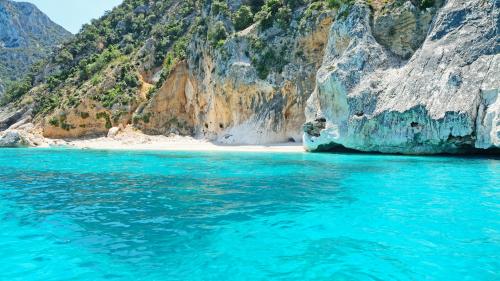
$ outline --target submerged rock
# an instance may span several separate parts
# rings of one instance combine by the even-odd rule
[[[498,149],[500,145],[500,45],[498,34],[500,23],[500,10],[497,1],[457,1],[448,1],[441,9],[437,6],[416,12],[414,7],[407,7],[402,18],[407,22],[415,22],[408,18],[415,13],[426,19],[436,11],[432,21],[427,21],[428,33],[421,47],[414,49],[418,38],[411,40],[408,46],[396,42],[388,43],[388,37],[375,36],[380,23],[374,25],[371,20],[371,11],[368,6],[358,3],[351,7],[347,16],[337,18],[331,29],[323,63],[317,75],[317,87],[308,102],[306,113],[307,120],[317,120],[318,116],[325,117],[325,122],[309,121],[304,128],[304,142],[307,150],[314,151],[341,147],[363,151],[391,153],[428,154],[437,153],[457,153],[487,149]],[[403,38],[410,36],[404,32],[425,28],[421,22],[413,28],[393,30],[392,37]]]

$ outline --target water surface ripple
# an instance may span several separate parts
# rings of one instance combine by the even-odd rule
[[[122,152],[67,150],[4,149],[0,152],[0,280],[349,280],[500,280],[500,162],[497,158],[427,157],[333,154],[256,153]]]

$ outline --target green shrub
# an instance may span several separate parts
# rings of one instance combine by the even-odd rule
[[[60,127],[65,130],[68,131],[72,129],[75,129],[76,127],[68,123],[64,120],[65,121],[61,120],[61,122]]]
[[[263,30],[267,29],[271,27],[274,21],[274,16],[278,11],[281,5],[281,1],[279,0],[267,0],[259,12],[255,14],[255,18],[253,19],[257,22],[260,22],[260,25]]]
[[[251,10],[255,13],[259,11],[264,4],[265,2],[265,0],[246,0],[245,2],[249,7],[250,5]]]
[[[211,5],[212,13],[215,15],[222,14],[226,15],[229,13],[229,9],[226,1],[224,0],[214,0]]]
[[[116,46],[112,46],[103,52],[97,56],[92,57],[88,60],[83,60],[80,62],[81,66],[80,75],[80,81],[84,81],[88,79],[100,71],[109,63],[122,55],[118,48]]]
[[[145,113],[147,114],[138,114],[133,116],[133,124],[136,125],[140,122],[148,123],[150,122],[151,114],[149,113]]]
[[[150,122],[151,114],[149,113],[145,114],[144,114],[142,118],[142,119],[145,123],[149,123]]]
[[[133,124],[136,125],[142,120],[142,116],[140,115],[134,115],[132,119]]]
[[[290,23],[290,22],[292,15],[292,11],[288,6],[284,6],[279,8],[276,17],[276,21],[281,28],[285,29]]]
[[[49,124],[55,127],[59,127],[59,122],[58,118],[54,117],[53,117],[49,120]]]
[[[354,1],[355,0],[328,0],[328,5],[330,8],[339,9],[341,6],[346,5],[352,5]]]
[[[267,78],[271,71],[281,72],[284,66],[289,63],[286,57],[286,49],[277,50],[271,46],[266,47],[261,39],[254,38],[251,42],[252,53],[256,55],[252,59],[252,63],[256,69],[258,77],[263,80]]]
[[[153,87],[150,87],[146,95],[146,97],[149,101],[153,96],[154,94],[157,90],[156,86],[151,86]]]
[[[265,4],[261,8],[259,12],[255,14],[254,20],[260,22],[261,29],[265,30],[269,28],[273,25],[274,21],[278,22],[278,23],[281,28],[285,28],[289,23],[292,16],[292,10],[290,6],[294,7],[303,2],[299,0],[293,1],[273,0],[266,0]]]
[[[66,49],[61,49],[63,50],[60,50],[57,56],[56,58],[55,56],[55,62],[57,63],[64,64],[69,63],[74,59],[72,54]]]
[[[242,5],[234,15],[233,18],[233,23],[235,27],[236,30],[242,30],[246,28],[252,24],[253,22],[253,15],[252,11],[250,7],[246,5]]]
[[[124,49],[124,53],[128,55],[130,55],[134,50],[134,45],[130,43],[126,45]]]
[[[137,88],[140,84],[140,82],[138,78],[136,73],[133,71],[122,70],[122,74],[123,73],[121,78],[129,88]]]
[[[107,108],[111,108],[114,104],[118,104],[119,103],[124,105],[128,103],[130,99],[126,92],[124,91],[122,86],[121,88],[119,84],[113,88],[105,93],[101,98],[100,101],[101,101],[103,106]]]
[[[223,22],[219,21],[214,24],[214,25],[209,31],[207,37],[208,41],[210,42],[213,47],[217,47],[220,43],[221,40],[225,40],[226,39],[228,35],[225,27]]]
[[[265,47],[265,44],[262,39],[261,39],[257,37],[252,37],[250,45],[252,49],[255,53],[259,53],[263,51]]]
[[[74,95],[69,95],[68,98],[68,106],[75,108],[76,107],[80,104],[80,100],[78,96]]]
[[[173,47],[174,56],[178,59],[181,60],[185,59],[187,55],[187,50],[189,41],[187,37],[182,37],[177,40]]]
[[[96,86],[100,84],[103,80],[101,75],[97,74],[95,75],[91,78],[90,83],[94,86]]]
[[[41,72],[46,62],[42,60],[33,65],[30,70],[28,74],[21,80],[7,84],[6,86],[6,90],[4,94],[0,99],[0,106],[4,106],[9,103],[13,102],[19,99],[30,91],[34,85],[34,81],[39,72]]]
[[[161,87],[168,77],[173,69],[176,63],[176,60],[172,52],[169,52],[166,57],[163,63],[163,65],[161,75],[159,80],[156,84],[156,88],[161,88]]]
[[[108,129],[112,128],[112,125],[110,117],[106,112],[100,112],[96,114],[96,119],[104,119],[105,121],[105,128]]]
[[[420,0],[419,3],[419,7],[422,9],[426,9],[434,6],[435,5],[435,1],[433,0]]]
[[[286,5],[292,9],[294,9],[301,5],[305,4],[305,0],[284,0],[285,5]]]
[[[39,113],[46,113],[51,111],[58,107],[60,104],[60,98],[58,94],[54,94],[47,94],[39,96],[34,110],[35,115]]]
[[[8,87],[5,93],[2,97],[0,101],[0,105],[3,106],[11,102],[19,99],[20,98],[29,91],[32,87],[32,83],[29,81],[25,79],[18,82],[14,82],[13,84]]]
[[[86,112],[82,112],[81,111],[80,116],[82,119],[86,119],[90,117],[90,114]]]
[[[181,37],[185,32],[186,27],[186,23],[178,20],[173,23],[163,24],[154,27],[152,32],[155,39],[156,39],[155,54],[155,64],[160,65],[162,64],[166,56],[173,44],[174,44],[173,48],[179,57],[185,57],[188,43],[188,40],[185,35]]]

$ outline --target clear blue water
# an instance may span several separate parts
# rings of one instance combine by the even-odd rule
[[[0,280],[316,280],[500,280],[500,161],[493,158],[415,157],[372,155],[322,154],[143,152],[124,152],[16,149],[0,151]]]

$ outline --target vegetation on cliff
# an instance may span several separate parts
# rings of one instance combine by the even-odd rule
[[[312,18],[339,4],[338,0],[317,1],[311,0],[280,0],[214,1],[191,0],[182,1],[172,0],[153,1],[145,0],[125,0],[123,4],[88,24],[70,41],[62,45],[57,53],[33,67],[25,78],[9,89],[1,101],[3,105],[10,103],[31,104],[36,116],[47,116],[58,110],[75,108],[84,101],[91,100],[106,110],[119,112],[130,111],[149,98],[159,89],[170,74],[175,65],[189,57],[196,57],[195,50],[188,46],[194,42],[204,41],[214,56],[223,55],[225,51],[222,47],[228,38],[240,36],[239,32],[255,24],[261,34],[273,27],[286,33],[290,29],[296,30],[308,28],[307,23]],[[280,71],[287,62],[283,53],[285,49],[277,50],[268,46],[267,37],[258,35],[252,38],[251,61],[261,79],[265,79],[271,71]]]
[[[12,82],[16,81],[29,71],[32,65],[37,61],[48,56],[54,47],[61,42],[70,38],[71,34],[60,26],[54,23],[44,14],[33,5],[28,3],[21,3],[8,0],[0,0],[0,97],[4,88],[9,88]],[[18,96],[20,92],[26,92],[28,87],[26,84],[22,83],[14,90]]]
[[[263,124],[271,124],[276,131],[293,126],[297,137],[304,118],[305,101],[314,89],[315,74],[321,62],[328,34],[327,30],[334,17],[348,13],[352,0],[126,0],[123,4],[88,24],[70,41],[62,45],[56,54],[36,65],[24,79],[8,90],[0,103],[31,107],[36,121],[58,131],[50,136],[66,136],[65,131],[71,131],[70,136],[79,136],[87,134],[102,134],[111,126],[133,124],[150,132],[169,133],[168,129],[156,130],[152,126],[164,128],[176,127],[173,132],[192,133],[196,131],[203,133],[223,132],[226,128],[246,122],[250,117]],[[182,93],[181,101],[163,104],[164,108],[153,110],[152,100],[159,92],[176,91],[186,81],[173,77],[183,72],[176,70],[180,65],[187,65],[191,81],[189,87],[198,94],[196,107],[184,101],[193,93]],[[372,7],[377,8],[397,1],[373,1]],[[245,115],[221,116],[227,111],[243,111]],[[228,92],[238,94],[243,101],[230,101]],[[245,86],[237,90],[234,84],[242,81]],[[221,109],[217,107],[229,107],[234,102],[238,108]],[[206,105],[208,99],[218,104]],[[82,114],[91,117],[81,118]],[[168,116],[156,116],[163,113]],[[101,118],[105,114],[110,118]]]
[[[115,79],[115,89],[122,95],[126,95],[126,90],[139,86],[137,77],[141,71],[149,71],[163,66],[167,75],[174,62],[185,59],[187,46],[194,34],[206,34],[207,41],[214,47],[220,46],[228,36],[257,22],[263,30],[275,25],[286,30],[290,22],[293,12],[299,11],[306,17],[326,7],[336,7],[343,3],[339,0],[316,1],[312,0],[246,0],[238,8],[229,9],[228,2],[239,2],[218,0],[209,1],[193,0],[182,1],[168,0],[159,1],[139,0],[125,0],[123,4],[83,27],[73,40],[64,44],[57,53],[49,58],[41,65],[35,66],[26,78],[10,91],[8,96],[1,102],[5,104],[16,100],[34,86],[43,87],[42,93],[64,97],[66,94],[60,91],[71,85],[77,90],[90,80],[94,84],[100,84],[99,73],[114,63],[120,70]],[[153,47],[147,50],[154,53],[152,62],[147,62],[149,54],[142,52],[146,47],[144,43],[152,43]],[[53,109],[53,105],[46,105],[47,98],[40,97],[41,109]],[[110,91],[104,91],[98,95],[109,95]],[[269,53],[263,56],[269,58]],[[107,98],[95,97],[104,100]],[[209,14],[205,14],[208,8]]]

